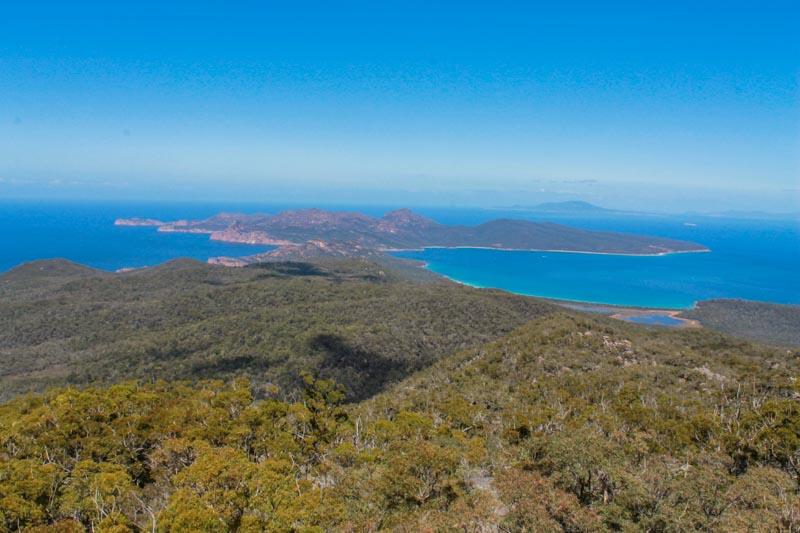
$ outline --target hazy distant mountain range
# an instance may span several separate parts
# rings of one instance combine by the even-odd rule
[[[585,201],[563,201],[561,202],[549,202],[532,205],[515,204],[510,206],[501,206],[493,208],[491,210],[506,211],[516,211],[547,214],[578,215],[645,215],[656,216],[652,213],[647,213],[642,211],[624,210],[614,209],[602,207]]]
[[[544,212],[565,213],[602,213],[623,212],[605,208],[583,201],[565,201],[563,202],[550,202],[529,206],[516,204],[507,208],[513,210],[520,210]]]
[[[670,253],[707,251],[704,246],[692,242],[630,234],[587,230],[546,222],[534,222],[512,219],[493,220],[476,226],[444,225],[406,209],[393,211],[379,218],[357,213],[332,212],[319,209],[287,210],[276,214],[255,214],[221,213],[204,220],[186,220],[167,222],[150,219],[119,219],[114,223],[121,226],[157,226],[161,232],[203,233],[218,241],[280,246],[276,250],[245,258],[217,258],[216,262],[237,266],[254,262],[307,259],[321,257],[365,257],[388,251],[432,247],[479,247],[503,249],[563,251],[641,255],[658,255]],[[601,209],[584,203],[571,203],[574,208]]]

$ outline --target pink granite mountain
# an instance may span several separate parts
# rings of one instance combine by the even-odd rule
[[[335,212],[318,209],[286,210],[275,214],[256,214],[222,213],[203,220],[183,220],[172,222],[162,222],[150,219],[118,219],[116,225],[157,226],[160,232],[206,233],[215,241],[281,246],[277,250],[247,258],[222,258],[219,262],[232,263],[289,260],[317,257],[361,257],[385,251],[431,247],[479,247],[503,249],[563,251],[641,255],[659,255],[671,253],[708,251],[704,246],[691,242],[639,235],[587,230],[546,222],[535,222],[513,219],[500,219],[473,226],[442,224],[404,209],[393,211],[379,218],[357,213]]]

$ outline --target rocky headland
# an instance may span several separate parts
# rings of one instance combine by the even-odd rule
[[[587,230],[546,222],[535,222],[513,219],[498,219],[474,226],[442,224],[406,209],[392,211],[379,218],[358,213],[336,212],[316,209],[282,211],[276,214],[221,213],[203,220],[183,220],[168,222],[142,218],[118,219],[115,224],[121,226],[157,226],[159,232],[198,233],[209,234],[213,241],[278,246],[276,250],[241,258],[213,258],[211,262],[236,266],[268,261],[288,261],[327,257],[365,257],[391,251],[432,247],[469,247],[514,250],[536,250],[635,255],[662,255],[672,253],[709,251],[706,247],[692,242],[640,235]]]

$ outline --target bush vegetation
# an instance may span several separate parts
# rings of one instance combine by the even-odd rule
[[[181,259],[158,267],[114,275],[62,261],[34,262],[0,276],[0,400],[16,394],[66,384],[110,384],[126,380],[234,379],[245,376],[260,387],[278,386],[289,393],[300,389],[299,373],[303,370],[346,384],[349,399],[359,400],[451,353],[495,339],[530,320],[558,309],[538,300],[496,291],[477,290],[446,281],[422,283],[401,277],[386,267],[362,260],[304,263],[263,264],[241,270]]]
[[[379,393],[347,403],[346,392],[359,375],[345,373],[342,384],[298,370],[286,389],[255,374],[250,380],[233,372],[227,381],[138,379],[107,386],[62,387],[13,399],[0,406],[0,531],[380,531],[799,531],[800,527],[800,352],[753,344],[707,330],[651,330],[605,318],[544,307],[536,319],[487,342],[476,342],[483,333],[443,346],[442,354],[400,382],[386,382]],[[473,320],[462,330],[453,321],[433,332],[464,336],[485,313],[516,317],[531,311],[515,299],[462,287],[410,284],[360,264],[355,267],[286,265],[248,270],[189,269],[199,292],[180,292],[187,269],[173,265],[154,278],[144,273],[129,277],[78,281],[87,312],[120,289],[135,304],[179,311],[182,297],[195,303],[181,312],[202,316],[216,305],[229,310],[243,298],[284,298],[290,306],[298,293],[314,304],[301,309],[335,318],[336,298],[352,298],[344,309],[365,321],[368,313],[356,309],[383,299],[409,321],[413,318],[391,291],[398,287],[413,302],[449,296],[453,301],[425,311],[431,320],[445,320],[450,305],[459,320]],[[67,313],[60,309],[43,345],[56,346]],[[43,295],[19,296],[10,303],[37,305]],[[165,311],[157,316],[168,325],[186,320]],[[158,305],[147,297],[155,291],[175,299]],[[405,337],[382,330],[388,345]],[[448,355],[443,352],[461,342],[469,345]],[[295,368],[316,360],[299,355]],[[128,317],[131,309],[120,303],[116,311]],[[214,298],[203,299],[204,291],[217,289]],[[103,335],[102,327],[80,335]],[[303,331],[286,326],[285,335]],[[348,326],[338,321],[334,334]]]
[[[739,337],[772,344],[777,346],[800,347],[800,306],[731,299],[718,299],[699,302],[695,308],[681,314],[686,317],[699,320],[704,326]]]

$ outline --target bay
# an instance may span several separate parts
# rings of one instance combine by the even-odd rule
[[[494,287],[522,294],[582,302],[677,309],[691,307],[696,301],[711,298],[738,298],[800,305],[800,223],[796,220],[750,220],[691,215],[577,214],[541,213],[516,210],[440,207],[420,207],[413,210],[443,223],[471,225],[498,218],[520,218],[537,221],[549,221],[589,229],[626,232],[689,240],[708,246],[712,252],[646,257],[549,252],[430,248],[422,251],[396,252],[397,256],[418,259],[427,263],[427,268],[462,283],[483,287]],[[155,265],[178,257],[189,257],[204,261],[215,256],[243,256],[267,251],[273,247],[215,242],[201,234],[165,234],[148,227],[114,227],[115,218],[142,217],[170,220],[206,218],[222,211],[274,213],[284,209],[310,207],[267,203],[97,202],[45,202],[0,200],[0,273],[31,260],[60,257],[105,270]],[[336,211],[355,211],[378,217],[397,206],[325,206]]]
[[[796,220],[752,220],[703,216],[577,215],[536,214],[514,211],[492,211],[490,218],[507,217],[546,220],[589,229],[635,233],[694,241],[709,247],[711,252],[674,254],[648,257],[555,252],[509,251],[474,249],[435,249],[401,252],[394,255],[424,261],[429,269],[460,282],[479,287],[494,287],[521,294],[582,302],[671,309],[691,308],[697,301],[715,298],[735,298],[800,305],[800,223]]]

